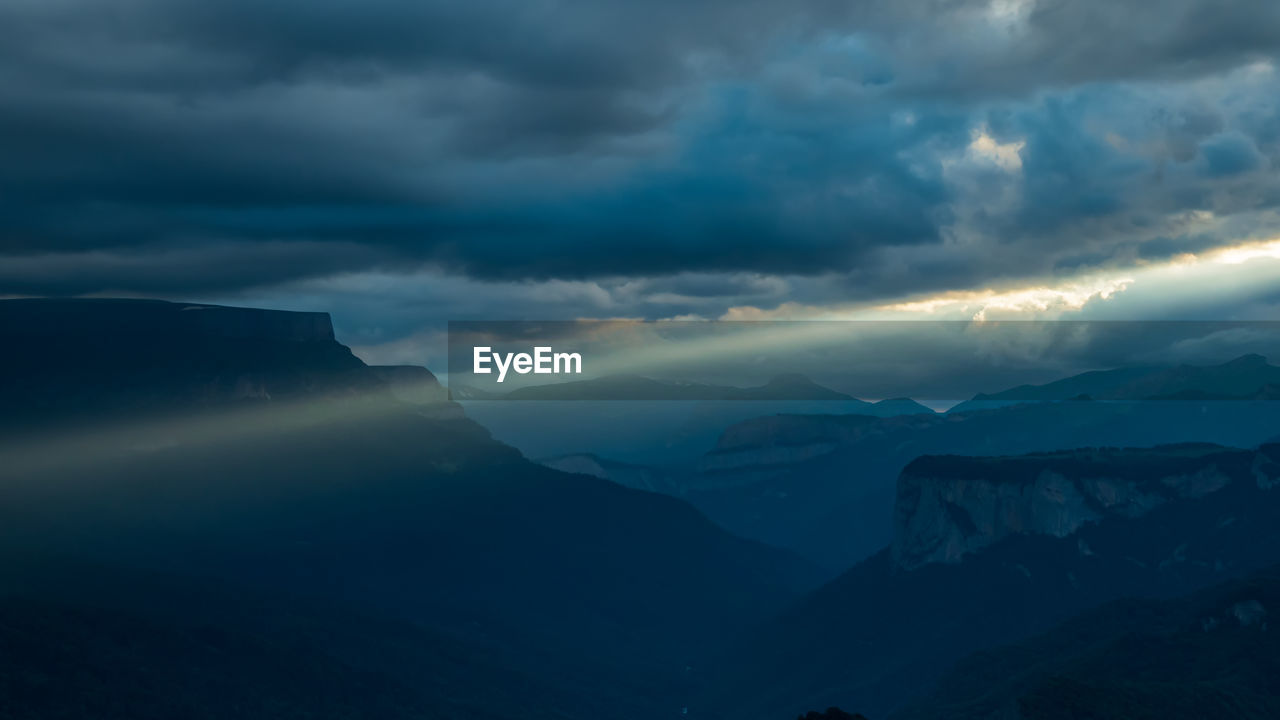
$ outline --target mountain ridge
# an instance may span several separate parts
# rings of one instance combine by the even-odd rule
[[[1059,402],[1077,399],[1141,401],[1178,400],[1225,400],[1270,399],[1280,396],[1275,389],[1280,386],[1280,367],[1270,365],[1265,357],[1255,353],[1248,353],[1215,365],[1143,365],[1085,372],[1039,385],[1023,385],[993,393],[980,393],[950,409],[948,413],[958,413],[1026,402]]]

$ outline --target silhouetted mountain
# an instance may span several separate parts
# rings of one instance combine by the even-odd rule
[[[57,423],[162,413],[167,411],[251,405],[269,400],[286,401],[326,394],[367,394],[385,388],[347,348],[335,341],[329,317],[322,313],[301,313],[140,300],[0,300],[0,336],[6,337],[6,350],[0,358],[0,395],[5,396],[7,411],[0,421],[9,431],[29,430],[46,422]]]
[[[967,477],[974,486],[1009,487],[1018,498],[1012,507],[1032,507],[1027,523],[990,544],[950,560],[903,568],[885,551],[854,567],[724,656],[704,704],[723,709],[723,715],[749,718],[784,717],[817,706],[857,707],[879,717],[924,692],[955,661],[976,650],[1020,640],[1093,606],[1124,597],[1171,597],[1280,562],[1280,446],[1266,446],[1257,451],[1202,447],[1132,451],[1080,451],[1074,465],[1064,454],[985,464],[960,458],[966,469],[937,473],[939,484],[953,484],[951,477]],[[1060,475],[1063,488],[1077,488],[1095,515],[1070,532],[1052,520],[1078,504],[1071,493],[1045,492],[1038,479]],[[1161,485],[1166,478],[1182,478],[1183,487],[1219,487],[1204,494],[1161,491],[1160,502],[1135,504],[1133,491]],[[944,503],[939,510],[956,526],[984,533],[974,507]],[[1114,497],[1082,491],[1113,482],[1119,491]],[[983,512],[989,517],[1003,505],[993,497]],[[946,467],[946,458],[926,461]]]
[[[447,639],[443,648],[404,648],[415,660],[376,710],[390,715],[432,704],[486,717],[524,717],[479,700],[480,686],[455,688],[439,678],[471,676],[465,668],[441,676],[431,669],[455,651],[484,659],[475,679],[492,670],[528,679],[500,688],[512,696],[502,708],[539,704],[567,717],[651,717],[683,705],[684,669],[692,658],[784,605],[814,581],[811,569],[792,555],[729,536],[682,501],[533,465],[470,421],[440,409],[424,372],[369,369],[330,337],[327,324],[310,315],[279,339],[272,313],[173,305],[58,301],[0,304],[0,314],[24,335],[0,360],[0,376],[22,392],[22,403],[6,408],[12,421],[34,407],[43,423],[0,436],[0,538],[23,557],[76,557],[120,572],[118,583],[128,583],[134,568],[175,578],[196,574],[229,597],[263,596],[304,613],[332,605]],[[71,644],[14,660],[55,684],[87,682],[102,690],[105,704],[133,702],[127,683],[139,681],[158,689],[160,708],[231,707],[236,693],[278,681],[278,691],[244,703],[245,713],[298,699],[292,688],[329,682],[326,692],[296,708],[296,717],[348,691],[362,697],[386,688],[384,677],[334,679],[354,660],[330,657],[323,631],[275,634],[272,614],[215,622],[228,641],[225,654],[189,647],[191,661],[231,694],[223,704],[181,668],[155,668],[172,661],[174,649],[198,639],[199,613],[174,625],[153,622],[148,610],[99,608],[102,580],[68,574],[68,612],[27,607],[17,613],[35,630],[13,639],[27,649],[36,633],[61,638]],[[22,706],[38,716],[41,701],[71,717],[99,716],[39,692]],[[414,643],[414,633],[377,632],[361,659],[393,642]],[[314,644],[322,647],[293,677],[290,658]],[[145,635],[127,649],[112,648],[116,631]],[[64,661],[84,649],[87,678]],[[235,391],[242,378],[264,390],[246,397]],[[542,702],[547,696],[579,698],[574,704]],[[17,604],[21,583],[0,593]],[[90,351],[101,346],[107,360],[97,363]],[[319,716],[335,718],[353,700]],[[256,677],[235,676],[239,663]]]
[[[894,720],[975,720],[998,717],[1019,720],[1066,720],[1073,718],[1176,720],[1199,720],[1203,718],[1276,718],[1280,713],[1280,636],[1274,630],[1275,617],[1280,616],[1280,568],[1274,567],[1243,580],[1231,581],[1177,600],[1125,600],[1083,614],[1032,640],[981,652],[962,661],[940,681],[938,689],[927,699],[896,715]]]
[[[869,414],[879,417],[889,417],[918,414],[930,415],[935,414],[934,410],[910,398],[890,398],[878,401],[872,404],[875,412]]]
[[[17,717],[204,716],[651,718],[688,708],[690,716],[772,718],[841,705],[881,716],[928,689],[955,661],[978,649],[1022,640],[1090,607],[1125,596],[1173,597],[1280,561],[1280,450],[1181,445],[1153,450],[1087,450],[1002,458],[918,457],[931,454],[1000,455],[1104,444],[1148,445],[1178,439],[1253,444],[1280,431],[1274,402],[1125,401],[1045,403],[954,415],[772,415],[730,427],[696,470],[683,474],[589,457],[572,474],[534,465],[462,416],[423,368],[368,368],[332,338],[326,317],[144,302],[24,302],[0,307],[14,343],[0,359],[7,406],[0,442],[0,544],[6,581],[0,588],[0,707]],[[816,574],[795,556],[729,535],[681,500],[623,488],[594,476],[612,472],[657,485],[676,477],[681,493],[733,531],[802,548],[832,565],[889,541],[894,493],[901,507],[895,543],[801,600]]]
[[[1042,385],[1026,385],[991,394],[978,394],[974,398],[951,409],[953,413],[998,407],[1024,402],[1054,402],[1075,399],[1114,400],[1272,400],[1280,398],[1280,367],[1269,365],[1264,357],[1252,353],[1216,366],[1147,366],[1088,372]]]

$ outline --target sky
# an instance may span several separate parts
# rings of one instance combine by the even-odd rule
[[[847,1],[315,0],[0,0],[0,296],[131,296],[332,312],[340,337],[371,362],[431,362],[445,320],[609,318],[849,319],[1026,317],[1269,319],[1280,306],[1280,4],[1269,0],[890,0]]]

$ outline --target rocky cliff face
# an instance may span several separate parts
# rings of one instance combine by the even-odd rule
[[[845,568],[892,543],[898,479],[909,462],[924,455],[1002,456],[1101,446],[1151,447],[1183,442],[1207,442],[1236,447],[1254,447],[1275,437],[1280,425],[1280,402],[1262,401],[1025,402],[996,410],[940,414],[924,413],[885,418],[834,414],[775,414],[740,421],[726,427],[712,451],[701,457],[684,481],[687,492],[682,495],[724,526],[741,535],[800,552],[832,568]]]
[[[1088,449],[1010,457],[923,456],[909,464],[899,478],[891,555],[897,568],[908,569],[931,563],[954,563],[969,554],[1017,534],[1067,537],[1084,526],[1110,517],[1137,518],[1172,500],[1202,497],[1235,482],[1255,482],[1264,489],[1274,482],[1277,467],[1266,453],[1233,450],[1214,445],[1190,444],[1142,450]]]

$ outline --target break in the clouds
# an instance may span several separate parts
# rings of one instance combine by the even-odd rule
[[[373,1],[5,0],[0,9],[0,294],[119,293],[323,304],[325,298],[376,297],[358,325],[432,298],[433,317],[531,310],[568,316],[718,316],[731,308],[866,302],[1093,273],[1276,236],[1280,228],[1280,4],[1266,0],[1026,0],[594,2],[573,0]],[[386,332],[408,332],[390,318]]]

